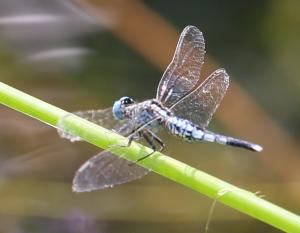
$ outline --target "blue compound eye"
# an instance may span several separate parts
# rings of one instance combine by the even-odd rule
[[[115,102],[112,109],[113,114],[116,120],[121,120],[125,118],[124,112],[124,108],[129,105],[134,103],[133,99],[129,97],[122,97],[122,98],[116,101]]]

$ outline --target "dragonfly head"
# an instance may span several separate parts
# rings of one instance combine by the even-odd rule
[[[120,120],[124,119],[126,117],[125,114],[125,108],[130,105],[134,103],[133,99],[129,97],[126,96],[119,99],[120,100],[115,101],[112,110],[113,114],[115,118],[115,119]]]

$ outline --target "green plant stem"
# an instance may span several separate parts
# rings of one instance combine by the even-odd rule
[[[286,210],[256,196],[255,194],[232,185],[196,169],[172,158],[159,153],[155,153],[139,163],[142,166],[148,168],[157,173],[174,181],[221,202],[233,208],[271,225],[286,232],[300,233],[300,217]],[[123,137],[110,131],[54,106],[40,100],[22,92],[5,84],[0,83],[0,103],[41,121],[56,128],[59,121],[61,121],[64,128],[67,132],[80,137],[84,140],[101,148],[106,149],[115,144],[121,144],[125,142]],[[141,157],[141,153],[148,153],[152,150],[133,142],[130,147],[118,147],[113,150],[114,153],[127,159],[134,161]]]

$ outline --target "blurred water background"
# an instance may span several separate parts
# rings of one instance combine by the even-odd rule
[[[0,0],[0,80],[68,111],[104,108],[111,106],[114,100],[124,95],[129,95],[139,100],[154,97],[157,85],[164,70],[171,59],[181,30],[187,25],[196,25],[204,34],[207,52],[202,79],[218,67],[225,67],[231,78],[229,90],[209,128],[222,133],[240,137],[264,145],[263,153],[255,153],[208,143],[190,144],[170,137],[166,139],[167,145],[166,154],[240,187],[263,194],[265,198],[296,213],[300,214],[300,148],[299,144],[300,132],[300,1],[253,1],[249,2],[229,1],[166,1],[76,0],[72,1],[22,0]],[[0,232],[11,233],[32,232],[102,232],[106,233],[123,232],[204,232],[212,200],[157,175],[153,174],[132,183],[97,192],[78,194],[72,193],[71,184],[74,173],[83,162],[99,150],[86,143],[73,144],[58,137],[56,130],[1,105],[0,107]],[[263,232],[274,233],[280,231],[218,203],[212,217],[209,232]]]

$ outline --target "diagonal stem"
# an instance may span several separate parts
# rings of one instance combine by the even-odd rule
[[[141,166],[148,168],[157,173],[176,182],[181,184],[229,206],[246,214],[260,220],[286,232],[300,232],[300,217],[284,209],[258,197],[253,193],[239,188],[212,176],[172,158],[156,152],[148,158],[139,162]],[[73,135],[79,136],[84,140],[103,149],[107,149],[112,145],[117,144],[121,144],[123,137],[91,122],[85,120],[47,103],[0,82],[0,103],[45,123],[56,128],[58,123],[61,122],[64,130]],[[130,147],[114,148],[112,151],[117,155],[123,154],[124,158],[135,162],[140,156],[141,152],[149,154],[152,150],[137,143],[133,142]]]

